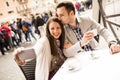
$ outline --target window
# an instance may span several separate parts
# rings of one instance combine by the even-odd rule
[[[0,13],[0,17],[1,16],[4,14]]]
[[[20,0],[20,2],[26,2],[26,0]]]
[[[27,5],[23,5],[23,7],[26,11],[27,8]]]
[[[9,14],[14,13],[14,11],[8,11]]]
[[[9,3],[7,2],[6,3],[6,4],[9,8]]]
[[[17,11],[20,12],[21,11],[20,7],[16,7]]]
[[[21,4],[23,4],[28,2],[28,0],[16,0]]]

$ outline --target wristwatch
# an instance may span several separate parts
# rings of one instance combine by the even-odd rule
[[[111,44],[112,45],[116,45],[118,43],[115,41],[110,41],[108,45],[110,49]]]

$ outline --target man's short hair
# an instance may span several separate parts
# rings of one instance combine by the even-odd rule
[[[57,8],[64,7],[65,7],[66,11],[67,9],[68,15],[70,11],[73,11],[75,15],[75,8],[73,3],[69,1],[65,1],[60,3],[59,3],[56,8],[57,11]]]

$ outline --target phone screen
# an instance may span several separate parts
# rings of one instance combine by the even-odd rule
[[[19,58],[23,60],[32,59],[36,57],[35,52],[33,48],[28,48],[30,49],[25,49],[20,53],[19,53],[18,57],[19,55]]]

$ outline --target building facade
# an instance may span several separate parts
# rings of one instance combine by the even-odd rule
[[[0,23],[3,22],[12,20],[17,19],[15,18],[25,15],[23,14],[27,14],[25,13],[30,11],[31,10],[27,7],[28,1],[29,0],[0,0]]]

